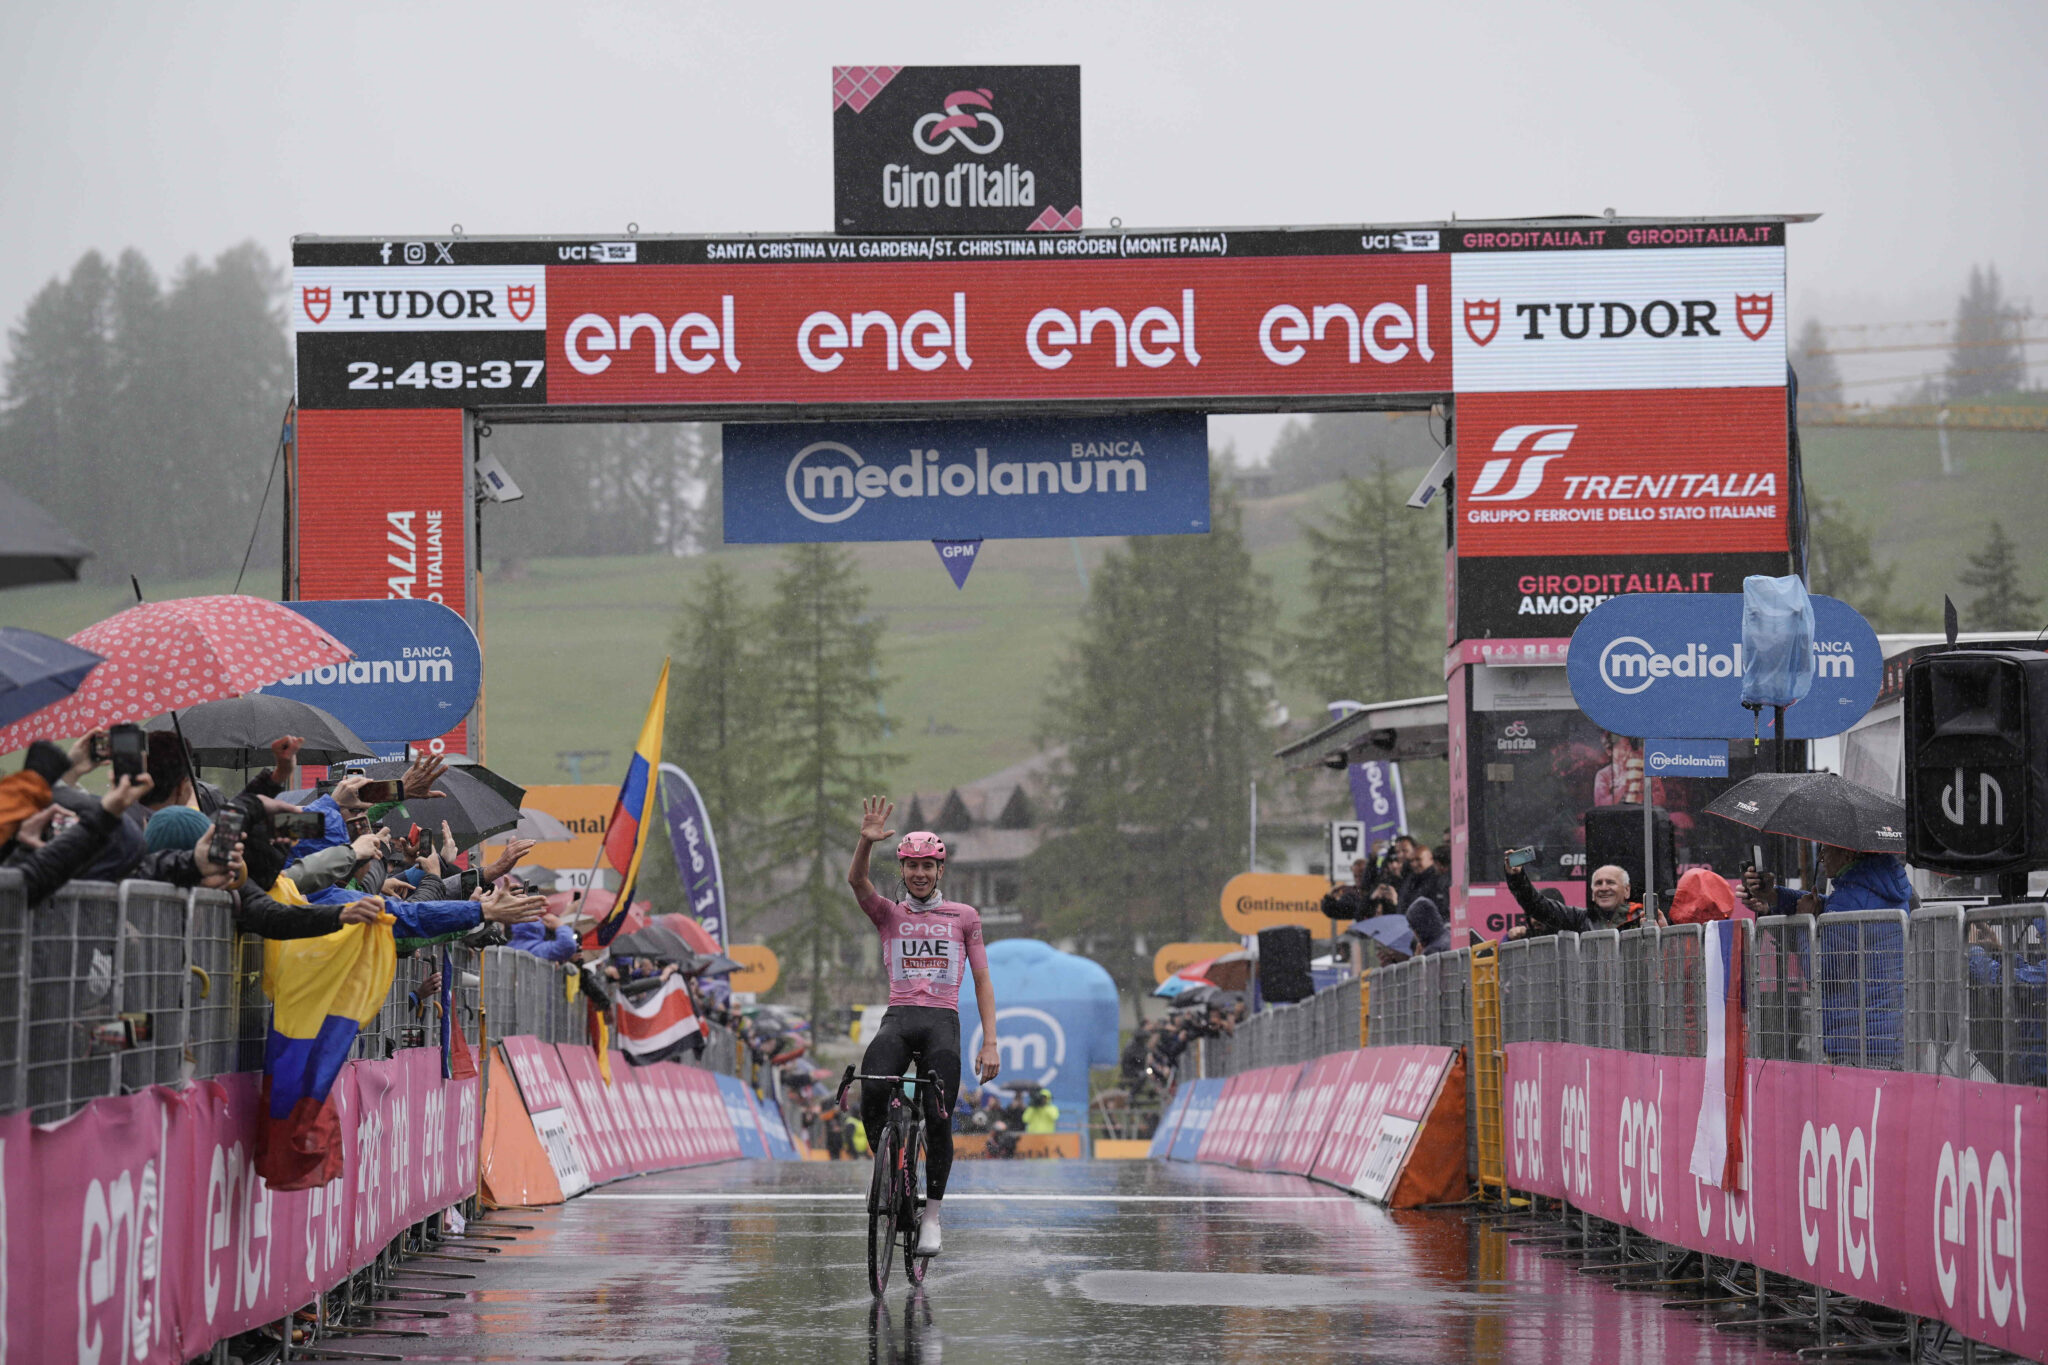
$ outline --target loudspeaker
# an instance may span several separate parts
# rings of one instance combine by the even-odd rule
[[[1270,1003],[1291,1003],[1313,996],[1314,990],[1310,966],[1312,937],[1305,927],[1288,925],[1261,930],[1258,935],[1259,949],[1259,983],[1262,996]]]
[[[1615,865],[1625,869],[1631,880],[1630,899],[1641,899],[1645,885],[1643,808],[1639,803],[1595,807],[1584,812],[1586,862],[1582,873],[1587,881],[1600,866]],[[1669,814],[1664,808],[1652,808],[1652,839],[1655,852],[1655,891],[1660,898],[1667,900],[1675,888],[1675,841]]]
[[[2020,873],[2048,865],[2048,654],[2031,648],[1993,645],[1947,651],[1914,661],[1907,670],[1904,687],[1906,856],[1915,865],[1957,874]]]

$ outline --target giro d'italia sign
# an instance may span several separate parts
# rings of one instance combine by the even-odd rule
[[[723,444],[725,539],[730,543],[921,539],[946,540],[1195,533],[1209,528],[1209,486],[1206,417],[1189,412],[1118,418],[726,425]]]

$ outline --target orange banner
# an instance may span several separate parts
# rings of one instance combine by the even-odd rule
[[[486,1097],[482,1141],[482,1197],[489,1206],[498,1207],[558,1204],[564,1202],[561,1187],[513,1082],[513,1073],[501,1049],[494,1049],[496,1062]]]
[[[1220,909],[1225,923],[1235,932],[1248,936],[1280,925],[1298,925],[1309,929],[1312,936],[1324,937],[1348,927],[1350,920],[1331,920],[1320,914],[1320,901],[1333,885],[1325,877],[1304,875],[1247,873],[1232,877],[1223,890]]]

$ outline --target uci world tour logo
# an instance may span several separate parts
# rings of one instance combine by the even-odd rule
[[[919,118],[913,127],[912,140],[919,150],[929,155],[940,155],[956,145],[976,155],[987,156],[1000,148],[1004,137],[1004,125],[992,111],[992,91],[986,88],[953,92],[944,98],[944,113],[928,113]],[[966,112],[971,107],[981,112]]]

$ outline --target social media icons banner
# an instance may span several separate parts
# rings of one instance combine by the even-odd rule
[[[1575,701],[1592,721],[1618,735],[1705,738],[1771,737],[1772,715],[1759,716],[1741,707],[1743,597],[1738,593],[1625,594],[1596,607],[1572,635],[1566,669]],[[1816,677],[1808,696],[1786,712],[1786,738],[1805,739],[1840,734],[1862,717],[1876,700],[1883,674],[1883,651],[1871,626],[1852,608],[1834,598],[1814,595]]]
[[[728,424],[724,430],[724,532],[727,543],[882,540],[968,541],[976,539],[1195,533],[1210,527],[1207,419],[1198,413],[1163,413],[1132,417],[957,422],[941,421],[837,424]]]

